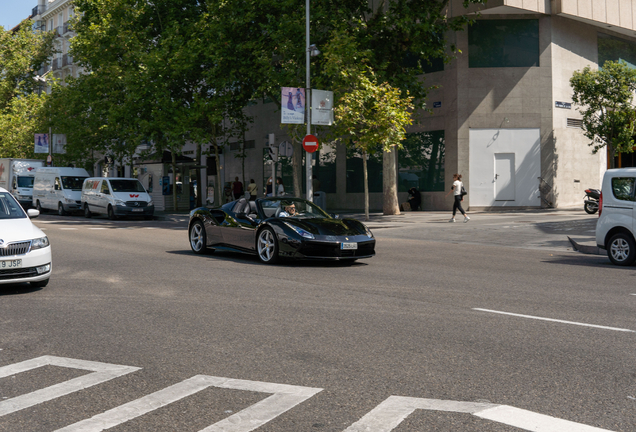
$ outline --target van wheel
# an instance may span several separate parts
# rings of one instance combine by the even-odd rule
[[[85,204],[84,207],[84,217],[87,218],[91,218],[92,215],[89,209],[89,208],[88,204]]]
[[[44,213],[45,210],[42,208],[39,200],[37,200],[36,203],[36,208],[40,213]]]
[[[616,234],[610,239],[607,250],[609,259],[613,264],[621,266],[632,266],[636,260],[636,245],[633,238],[629,234],[621,232]]]
[[[116,220],[117,218],[111,205],[109,205],[108,208],[108,219],[112,220]]]
[[[62,203],[60,201],[58,204],[58,214],[59,216],[63,216],[67,215],[67,213],[64,208]]]

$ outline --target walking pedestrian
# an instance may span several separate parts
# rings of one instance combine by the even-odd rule
[[[258,188],[256,184],[255,183],[254,179],[250,179],[250,183],[247,188],[247,192],[251,193],[250,194],[250,201],[255,201],[257,197],[258,192]]]
[[[235,181],[233,182],[232,189],[235,201],[243,197],[244,193],[243,184],[239,180],[239,176],[235,177]]]
[[[273,195],[273,190],[272,177],[270,176],[267,181],[266,184],[265,196],[270,197]]]
[[[463,209],[461,205],[461,201],[463,201],[464,194],[463,189],[464,191],[462,180],[461,182],[462,175],[458,174],[454,174],[453,179],[454,181],[450,191],[445,195],[447,196],[452,192],[454,192],[454,201],[452,218],[448,222],[456,222],[455,218],[456,212],[458,209],[464,217],[464,222],[468,222],[470,219],[467,213]]]
[[[281,177],[278,177],[276,181],[277,183],[277,196],[281,196],[285,195],[284,187],[283,185],[283,181]]]

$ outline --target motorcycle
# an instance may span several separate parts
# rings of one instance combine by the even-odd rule
[[[584,208],[585,212],[589,214],[593,214],[597,212],[599,208],[599,203],[600,195],[601,191],[597,189],[590,189],[585,190],[586,195],[584,199]]]

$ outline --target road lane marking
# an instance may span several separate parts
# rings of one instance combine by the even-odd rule
[[[611,327],[591,324],[576,322],[562,320],[549,318],[526,315],[493,310],[478,308],[472,308],[472,310],[487,312],[492,313],[512,316],[524,318],[554,322],[575,325],[609,330],[625,332],[636,332],[636,331],[628,329]]]
[[[94,230],[105,230],[109,228],[101,227],[92,227],[87,229]]]
[[[486,403],[467,402],[431,399],[395,396],[391,396],[384,401],[354,424],[347,428],[344,432],[389,432],[395,428],[414,411],[419,409],[423,410],[451,412],[456,413],[467,413],[481,418],[516,427],[522,429],[535,432],[610,432],[610,431],[517,408],[511,406]]]
[[[54,385],[0,402],[0,417],[65,395],[102,383],[141,369],[137,367],[119,365],[51,356],[44,356],[6,366],[0,367],[0,378],[6,377],[48,365],[93,371],[93,373],[82,376]]]
[[[96,432],[111,428],[186,397],[211,387],[269,393],[273,394],[257,403],[198,432],[248,432],[254,430],[321,391],[323,389],[280,384],[242,380],[202,375],[198,375],[146,396],[58,430],[55,432]]]
[[[73,228],[64,227],[60,228],[60,230],[77,230],[77,228]]]

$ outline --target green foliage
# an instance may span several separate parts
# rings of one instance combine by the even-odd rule
[[[34,157],[34,134],[45,132],[45,124],[42,112],[46,95],[37,95],[40,85],[35,79],[41,65],[53,52],[52,41],[53,37],[52,33],[32,32],[31,27],[31,20],[24,20],[16,32],[6,31],[0,26],[0,154],[4,157],[12,157],[27,158]]]
[[[633,94],[636,89],[636,71],[628,66],[623,62],[613,62],[609,61],[604,64],[602,69],[596,70],[587,67],[580,71],[575,71],[570,80],[570,84],[573,90],[573,102],[580,107],[579,111],[583,114],[583,128],[585,136],[592,140],[591,144],[594,154],[607,145],[610,155],[610,164],[613,169],[615,153],[633,153],[634,141],[634,122],[636,118],[633,102]]]

